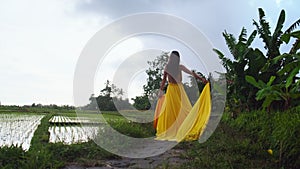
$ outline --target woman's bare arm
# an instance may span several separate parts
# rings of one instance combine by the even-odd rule
[[[186,73],[191,75],[196,78],[197,78],[203,82],[203,83],[207,83],[207,80],[199,76],[199,75],[185,67],[184,65],[180,65],[180,69]]]

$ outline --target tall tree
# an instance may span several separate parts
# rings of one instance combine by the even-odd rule
[[[251,77],[247,77],[248,82],[252,84],[260,89],[257,93],[257,99],[264,99],[263,107],[269,109],[273,107],[274,108],[278,109],[282,107],[286,109],[290,107],[293,100],[297,100],[300,96],[299,87],[299,76],[300,64],[299,59],[300,57],[298,51],[300,47],[300,31],[294,31],[300,23],[300,18],[294,23],[284,32],[282,31],[283,25],[285,18],[285,12],[283,9],[281,12],[275,29],[273,34],[271,35],[269,24],[264,18],[265,16],[264,11],[259,7],[259,23],[254,20],[254,25],[255,25],[262,39],[265,44],[265,49],[267,49],[267,57],[268,61],[265,67],[261,70],[266,76],[262,79],[258,79],[258,82],[256,82],[256,78]],[[296,38],[289,52],[281,54],[280,51],[280,46],[284,41],[287,45],[289,42],[291,37]]]
[[[259,76],[259,70],[263,67],[266,62],[266,60],[262,52],[257,49],[253,49],[251,46],[252,43],[257,34],[257,31],[253,31],[247,39],[247,31],[243,27],[237,40],[233,35],[223,31],[223,36],[230,52],[233,57],[233,61],[227,57],[220,51],[216,49],[213,49],[218,55],[221,60],[223,65],[227,71],[226,76],[227,81],[230,82],[227,86],[227,103],[232,109],[236,114],[243,110],[249,110],[253,107],[254,108],[259,106],[255,100],[255,94],[257,91],[257,89],[246,82],[245,77],[246,74],[250,74],[254,76]]]
[[[146,72],[148,76],[147,80],[147,84],[143,86],[144,92],[145,95],[151,99],[154,99],[157,95],[156,89],[158,89],[160,88],[160,84],[162,80],[163,73],[165,66],[167,63],[169,56],[167,52],[162,52],[162,54],[158,56],[152,61],[148,61],[149,68],[146,71]]]
[[[259,36],[262,40],[264,43],[264,47],[267,51],[266,58],[267,58],[267,62],[265,66],[261,71],[264,75],[263,79],[262,80],[266,83],[268,82],[272,75],[276,77],[274,83],[280,83],[280,79],[277,73],[276,73],[284,63],[282,62],[271,62],[271,60],[280,55],[280,47],[283,42],[281,39],[281,35],[283,34],[283,25],[285,21],[285,11],[281,10],[276,26],[273,33],[271,32],[269,24],[270,23],[265,20],[265,14],[262,8],[258,8],[259,16],[259,20],[258,22],[254,20],[253,19],[253,24],[255,25],[258,32]]]
[[[155,90],[160,88],[160,84],[162,80],[163,72],[165,66],[168,60],[169,56],[167,52],[163,52],[153,60],[151,61],[147,61],[149,67],[146,71],[148,77],[147,78],[147,82],[144,86],[143,84],[144,94],[141,96],[137,96],[131,100],[135,101],[134,102],[133,106],[137,109],[142,110],[146,110],[150,108],[151,106],[150,102],[154,102],[157,97],[157,90]]]
[[[274,32],[271,32],[269,24],[265,19],[265,14],[262,8],[259,8],[259,21],[252,20],[257,30],[252,32],[248,40],[246,37],[246,30],[243,28],[237,42],[232,34],[229,34],[225,31],[223,35],[229,50],[235,60],[225,57],[223,53],[216,49],[214,49],[223,63],[223,65],[227,71],[226,77],[229,82],[227,93],[227,102],[231,108],[235,107],[242,110],[246,107],[252,109],[256,109],[261,107],[263,100],[263,107],[269,107],[273,101],[277,103],[272,105],[282,107],[289,107],[291,98],[298,98],[299,87],[297,88],[299,81],[297,76],[299,73],[299,59],[297,51],[300,47],[299,42],[299,34],[297,31],[293,31],[300,23],[300,19],[290,26],[286,32],[282,31],[283,26],[285,19],[285,12],[283,9],[280,13]],[[266,57],[260,49],[254,49],[250,46],[257,33],[264,43],[264,47],[266,51]],[[291,37],[297,38],[289,53],[281,54],[280,47],[285,41],[287,44]]]
[[[132,107],[128,99],[123,100],[122,97],[122,96],[124,93],[123,89],[117,88],[117,86],[112,83],[108,80],[105,83],[105,87],[101,90],[99,95],[96,98],[94,94],[93,93],[89,99],[90,103],[84,107],[87,109],[95,110],[98,109],[102,111],[114,111],[118,109],[132,109]]]

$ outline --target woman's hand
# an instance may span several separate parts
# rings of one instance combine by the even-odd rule
[[[197,73],[194,72],[196,71],[192,71],[193,76],[198,79],[202,81],[204,84],[208,83],[208,81],[204,78],[200,77]]]
[[[204,79],[203,82],[205,84],[206,84],[210,81]]]

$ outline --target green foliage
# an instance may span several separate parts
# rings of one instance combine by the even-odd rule
[[[135,101],[134,102],[133,106],[138,110],[146,110],[150,109],[151,105],[147,96],[148,95],[143,95],[145,96],[137,96],[131,100]]]
[[[299,86],[299,80],[297,82],[296,79],[299,79],[297,76],[299,74],[300,66],[300,55],[294,54],[283,54],[272,59],[272,62],[278,62],[284,60],[289,60],[289,62],[282,67],[277,73],[281,79],[281,83],[273,84],[273,83],[276,77],[272,75],[266,85],[262,80],[258,80],[258,82],[256,82],[255,78],[251,76],[246,76],[245,78],[247,82],[260,89],[256,94],[256,100],[260,100],[264,99],[263,108],[270,108],[270,106],[274,101],[278,101],[283,100],[284,102],[284,108],[287,109],[300,97]]]
[[[264,109],[266,108],[270,108],[271,103],[276,100],[281,100],[281,95],[280,90],[281,89],[276,86],[272,86],[272,84],[276,77],[275,76],[271,76],[271,77],[267,83],[267,84],[260,80],[257,82],[254,77],[250,76],[246,76],[246,81],[248,82],[254,86],[260,89],[256,94],[256,100],[264,100],[263,104],[262,105]]]
[[[286,84],[286,88],[290,87],[290,86],[294,88],[295,86],[298,87],[299,85],[300,59],[300,55],[299,51],[297,54],[297,52],[300,48],[300,31],[297,31],[291,32],[296,26],[294,25],[300,24],[300,20],[299,20],[294,24],[287,30],[285,34],[283,34],[281,38],[287,45],[290,41],[291,37],[296,38],[296,40],[291,49],[289,53],[285,53],[281,55],[280,55],[273,59],[273,62],[277,63],[280,62],[284,62],[284,63],[281,69],[277,73],[281,76],[285,77]],[[294,86],[291,84],[295,84]]]
[[[112,127],[121,133],[126,135],[129,136],[137,138],[142,138],[153,137],[155,134],[155,132],[153,128],[153,124],[151,123],[139,123],[128,121],[122,120],[118,120],[120,121],[113,121],[109,122]]]
[[[105,84],[105,88],[101,90],[100,94],[96,99],[97,104],[100,110],[105,111],[115,111],[116,109],[116,108],[113,102],[112,95],[115,92],[116,88],[116,87],[113,83],[112,85],[108,79],[107,82]]]
[[[256,27],[259,34],[265,44],[265,49],[267,49],[267,55],[269,59],[271,59],[279,55],[280,53],[279,48],[282,43],[280,36],[281,36],[283,32],[282,33],[283,24],[285,20],[285,12],[283,9],[281,12],[278,19],[276,27],[272,35],[271,33],[269,24],[265,19],[265,14],[262,8],[259,8],[259,23],[254,20],[253,23]],[[277,69],[276,68],[275,65],[273,68]]]
[[[100,111],[115,111],[117,110],[114,104],[112,97],[111,97],[108,95],[100,95],[96,98],[97,104],[98,106]]]
[[[89,99],[90,103],[87,105],[83,107],[83,109],[90,110],[110,111],[116,111],[117,109],[120,110],[132,109],[132,105],[130,104],[128,99],[122,99],[122,96],[124,93],[123,89],[118,88],[108,80],[107,80],[105,84],[105,88],[103,88],[100,92],[99,96],[95,97],[93,93]]]
[[[25,154],[26,154],[22,149],[21,147],[16,147],[13,146],[9,147],[2,147],[0,150],[0,168],[4,168],[10,169],[17,168],[21,168],[22,165],[23,167],[25,160]]]
[[[299,157],[298,155],[300,151],[300,141],[297,137],[300,131],[300,107],[297,107],[290,110],[283,112],[276,112],[269,114],[263,111],[256,111],[242,114],[235,119],[226,118],[226,123],[230,124],[230,126],[239,130],[245,133],[247,137],[251,138],[251,142],[258,145],[262,150],[273,149],[273,154],[271,159],[273,163],[276,163],[276,165],[286,168],[296,168],[297,165],[299,165]]]
[[[116,156],[108,152],[103,149],[93,141],[89,141],[90,142],[69,145],[65,145],[62,143],[58,143],[52,144],[54,143],[50,143],[47,147],[52,154],[55,158],[55,159],[59,161],[72,162],[78,162],[80,159],[85,158],[91,160],[100,160],[108,158],[116,158]]]
[[[31,146],[27,153],[26,158],[26,163],[21,167],[24,168],[56,168],[61,167],[65,164],[61,161],[58,161],[53,154],[47,147],[49,139],[49,136],[48,129],[50,125],[48,122],[52,116],[54,114],[46,114],[41,121],[41,123],[38,128],[37,128],[31,141]]]
[[[214,50],[218,55],[221,60],[223,65],[227,71],[226,78],[229,83],[227,87],[227,103],[231,109],[237,113],[243,110],[250,110],[248,109],[253,108],[260,107],[258,103],[254,102],[254,97],[257,90],[245,81],[245,75],[250,74],[256,77],[260,76],[258,71],[264,66],[265,60],[263,53],[256,49],[254,51],[250,46],[254,39],[258,31],[253,31],[247,39],[247,32],[245,28],[243,28],[239,36],[238,41],[236,39],[232,34],[229,34],[225,31],[222,36],[224,37],[229,50],[235,60],[228,59],[220,50],[214,49]],[[245,93],[250,93],[246,96]]]
[[[286,88],[290,87],[292,84],[293,82],[294,84],[297,77],[296,77],[300,70],[300,55],[298,54],[284,54],[279,56],[275,58],[274,57],[274,62],[277,62],[284,59],[290,59],[290,62],[285,65],[284,66],[281,70],[278,71],[278,73],[280,76],[284,76],[287,75],[286,78]]]
[[[207,168],[273,168],[277,166],[272,160],[271,162],[272,157],[267,154],[265,150],[261,149],[259,145],[252,141],[250,137],[245,136],[244,132],[231,127],[227,124],[221,121],[217,128],[213,134],[205,143],[199,144],[197,141],[193,142],[186,142],[180,143],[177,147],[187,150],[186,154],[183,155],[183,157],[188,159],[189,161],[181,166],[182,169]]]
[[[299,31],[293,31],[300,24],[300,20],[296,21],[284,34],[282,30],[285,19],[285,12],[283,9],[279,16],[275,29],[273,33],[270,30],[271,28],[269,24],[265,19],[265,14],[263,9],[259,8],[259,20],[258,22],[254,20],[253,23],[256,27],[248,40],[246,37],[246,31],[243,27],[237,42],[232,34],[229,34],[225,31],[223,35],[229,50],[235,60],[231,60],[215,48],[214,50],[219,56],[226,70],[227,70],[226,77],[229,83],[227,90],[227,104],[233,113],[248,110],[255,110],[261,107],[266,108],[280,109],[284,108],[286,109],[299,103],[296,101],[299,97],[299,70],[300,66],[299,59],[299,53],[297,53],[300,47],[299,39],[300,35]],[[255,37],[257,32],[264,43],[267,53],[265,57],[263,52],[258,49],[253,49],[250,46]],[[280,47],[283,42],[289,43],[291,37],[296,38],[296,40],[289,53],[280,54]]]
[[[158,89],[160,88],[160,84],[162,80],[163,72],[166,64],[168,60],[169,56],[167,52],[163,52],[162,54],[158,56],[152,61],[148,61],[149,68],[146,71],[146,72],[148,76],[147,80],[147,84],[143,86],[144,91],[144,95],[149,96],[150,96],[151,99],[156,97],[157,96],[156,89]]]
[[[160,82],[161,84],[164,69],[169,57],[168,53],[167,52],[163,52],[152,61],[147,61],[149,67],[146,71],[147,75],[148,75],[147,80],[147,84],[143,85],[144,93],[142,96],[137,96],[131,100],[135,101],[133,105],[136,109],[141,110],[148,110],[151,106],[150,101],[152,101],[156,100],[158,92],[157,89],[161,88],[160,87]]]

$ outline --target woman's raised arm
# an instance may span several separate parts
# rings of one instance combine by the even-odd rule
[[[180,65],[180,69],[186,73],[191,75],[196,78],[200,80],[204,83],[206,84],[208,81],[205,79],[201,77],[196,73],[195,72],[190,70],[183,65]]]

